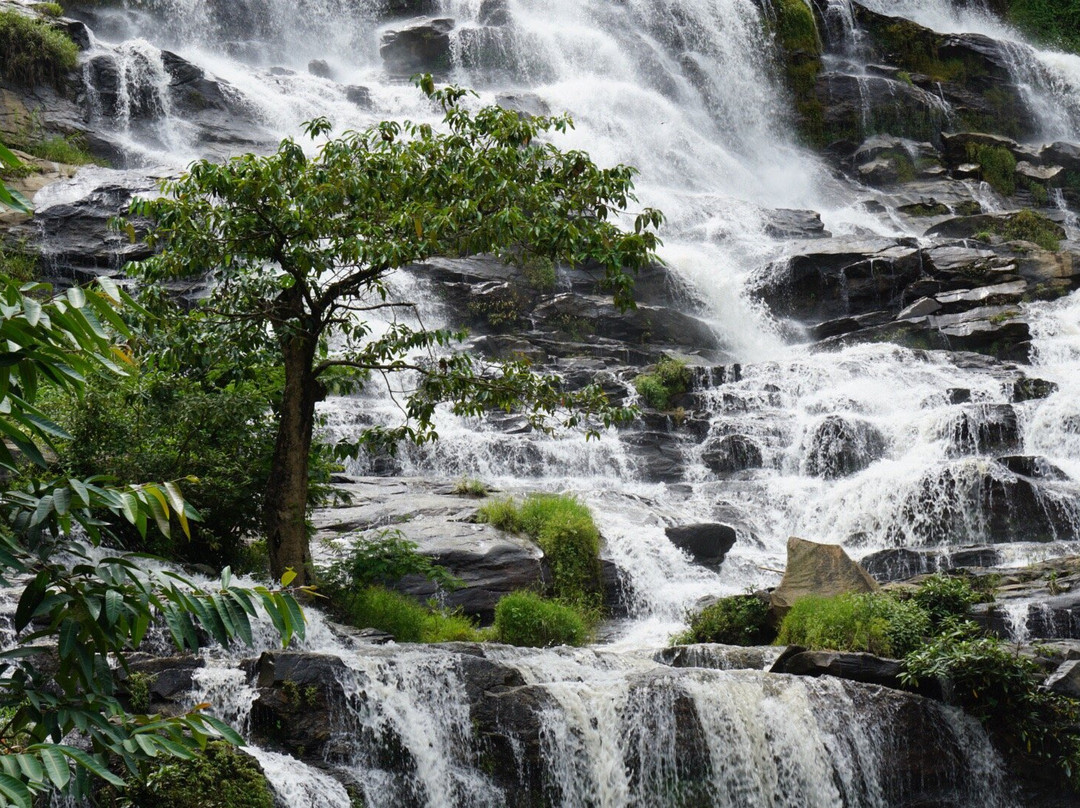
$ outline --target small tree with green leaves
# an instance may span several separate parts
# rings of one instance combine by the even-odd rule
[[[594,268],[619,305],[632,306],[633,273],[653,260],[661,214],[648,208],[634,216],[632,229],[623,231],[613,220],[634,200],[631,167],[598,168],[582,151],[562,151],[542,137],[572,126],[568,117],[527,117],[495,106],[471,110],[467,91],[452,87],[437,90],[428,76],[418,86],[444,113],[442,126],[388,121],[329,140],[311,157],[291,139],[270,156],[245,155],[224,163],[198,162],[180,179],[164,183],[162,198],[134,202],[131,212],[154,222],[151,240],[161,251],[133,269],[138,276],[155,282],[210,274],[216,283],[203,309],[232,339],[252,347],[262,342],[278,353],[284,372],[275,451],[266,494],[265,524],[273,576],[293,568],[306,583],[312,574],[305,516],[316,405],[332,387],[352,390],[372,377],[409,378],[402,424],[367,429],[356,446],[392,448],[404,439],[422,443],[436,438],[432,416],[441,402],[462,416],[523,406],[538,427],[608,423],[627,417],[627,410],[610,408],[598,386],[568,393],[556,379],[535,374],[527,362],[483,363],[468,353],[449,350],[464,334],[397,323],[376,334],[366,317],[413,304],[389,299],[386,284],[391,273],[434,256],[462,257],[486,252],[525,266],[547,258],[569,266]],[[332,128],[324,118],[307,124],[310,136],[325,137]]]

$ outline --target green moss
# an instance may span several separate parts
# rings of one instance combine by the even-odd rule
[[[1043,215],[1031,210],[1022,210],[1002,220],[996,220],[993,229],[994,233],[1009,241],[1026,241],[1034,243],[1044,250],[1055,252],[1060,250],[1061,227]]]
[[[786,82],[793,96],[800,130],[805,140],[812,145],[823,146],[830,142],[824,121],[824,107],[816,94],[817,81],[822,69],[822,45],[813,12],[805,0],[774,0],[771,7],[772,15],[766,15],[766,23],[779,48]]]
[[[31,87],[46,83],[61,87],[65,77],[77,64],[78,48],[67,35],[53,28],[44,21],[13,11],[1,11],[0,16],[0,78],[15,84]]]
[[[540,494],[531,494],[521,504],[513,499],[498,500],[479,509],[477,519],[501,529],[529,536],[543,551],[552,573],[554,595],[560,600],[585,610],[599,611],[602,601],[599,554],[600,536],[588,507],[572,496]]]
[[[933,217],[950,215],[951,211],[945,204],[936,202],[928,203],[920,202],[899,207],[898,210],[907,215],[914,217]]]
[[[1017,161],[1010,151],[1006,147],[968,143],[967,148],[967,154],[969,159],[980,166],[981,176],[983,180],[1000,193],[1010,197],[1016,190],[1016,172]]]
[[[536,647],[547,647],[557,645],[583,645],[588,639],[588,621],[573,607],[547,600],[532,592],[515,592],[501,598],[496,606],[493,636],[497,641],[519,646]]]
[[[1022,31],[1037,42],[1080,53],[1080,0],[1009,0],[1007,18]]]
[[[0,249],[0,274],[21,282],[29,282],[37,279],[38,269],[38,257],[31,253],[7,248],[9,249]]]
[[[62,16],[64,12],[63,8],[59,3],[53,2],[34,3],[31,7],[44,16],[54,18]]]
[[[473,478],[463,478],[456,483],[453,489],[454,495],[482,498],[487,496],[488,492],[487,486],[480,480]]]
[[[364,628],[373,628],[392,634],[398,642],[428,643],[458,641],[478,641],[481,636],[475,624],[468,618],[460,614],[429,607],[419,603],[409,596],[378,586],[370,586],[354,592],[344,603],[344,616],[350,624]]]
[[[736,645],[761,645],[771,643],[777,634],[767,626],[768,604],[756,595],[740,595],[721,599],[697,613],[689,616],[689,629],[672,640],[676,644],[713,643]]]
[[[634,380],[635,388],[649,406],[658,410],[667,410],[674,398],[688,391],[691,379],[686,363],[680,360],[664,357],[656,364],[651,372],[637,376]]]
[[[822,45],[817,29],[813,11],[805,0],[774,0],[773,7],[775,14],[775,34],[782,48],[789,53],[801,52],[815,56],[821,56]]]
[[[254,759],[223,742],[210,742],[203,754],[190,761],[181,761],[157,766],[147,777],[143,784],[134,788],[131,803],[142,808],[274,808],[274,801],[266,780]]]

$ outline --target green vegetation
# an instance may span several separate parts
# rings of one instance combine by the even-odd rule
[[[77,64],[78,48],[66,34],[53,28],[46,21],[12,10],[0,11],[0,79],[31,88],[46,83],[61,87],[69,70],[73,70]]]
[[[907,686],[917,686],[923,679],[949,681],[952,700],[966,711],[978,718],[1002,741],[1019,753],[1055,765],[1074,790],[1080,790],[1080,701],[1056,695],[1039,688],[1041,673],[1035,662],[1023,656],[1000,639],[984,635],[977,624],[952,620],[945,623],[939,635],[906,656],[902,679]]]
[[[930,630],[930,618],[914,603],[900,601],[890,595],[876,594],[851,594],[832,598],[808,597],[801,599],[794,604],[782,622],[777,643],[803,646],[813,650],[863,651],[886,657],[902,656],[917,646]]]
[[[1010,151],[1006,147],[968,143],[967,148],[968,158],[980,166],[982,179],[1001,194],[1008,196],[1014,194],[1016,190],[1016,171],[1017,161]]]
[[[539,545],[551,570],[554,596],[564,603],[585,610],[599,610],[602,599],[599,556],[600,536],[589,509],[572,495],[531,494],[522,503],[512,499],[499,500],[483,506],[478,513],[478,521],[489,523],[500,529],[526,535]]]
[[[1007,0],[1007,19],[1035,41],[1075,52],[1080,53],[1080,0]]]
[[[465,496],[477,498],[482,498],[488,496],[488,487],[481,481],[474,478],[463,478],[456,483],[453,489],[454,494],[460,496]]]
[[[101,163],[86,148],[85,142],[78,136],[71,135],[67,136],[58,135],[38,140],[31,140],[25,144],[26,151],[36,157],[47,160],[72,165],[84,165]]]
[[[812,144],[822,146],[827,144],[824,128],[824,106],[816,95],[817,80],[822,68],[822,44],[816,28],[816,23],[809,5],[803,0],[776,0],[772,4],[772,16],[766,15],[766,24],[770,29],[781,52],[786,82],[794,98],[799,127],[805,139]]]
[[[143,784],[126,795],[133,805],[143,808],[273,808],[274,800],[266,780],[254,759],[226,744],[212,741],[202,755],[192,760],[175,762],[153,768]]]
[[[0,247],[0,276],[22,283],[36,280],[38,271],[38,257],[28,252]]]
[[[715,643],[734,645],[761,645],[770,643],[776,638],[776,632],[767,625],[768,602],[754,595],[749,594],[723,598],[696,614],[688,616],[689,626],[688,630],[672,639],[674,644]]]
[[[967,578],[936,574],[929,577],[921,584],[912,597],[913,602],[926,612],[935,627],[942,625],[948,620],[963,618],[967,615],[972,605],[993,600],[993,596],[987,597],[984,593],[976,592]]]
[[[542,258],[570,267],[595,266],[618,307],[631,306],[634,272],[654,262],[662,214],[649,208],[637,214],[629,232],[615,225],[616,215],[634,200],[632,167],[599,168],[579,151],[561,152],[546,134],[571,127],[568,117],[524,116],[497,106],[478,108],[460,102],[470,93],[457,87],[437,89],[429,75],[416,81],[425,96],[444,111],[443,127],[391,120],[329,140],[312,156],[290,139],[269,156],[248,154],[223,163],[199,161],[181,179],[165,181],[159,198],[135,201],[129,212],[154,224],[150,239],[158,253],[130,270],[153,286],[214,271],[217,282],[199,308],[216,316],[204,319],[201,337],[208,344],[227,342],[271,357],[279,368],[275,449],[264,496],[264,521],[273,577],[293,569],[304,584],[313,576],[306,519],[309,495],[309,468],[318,401],[331,391],[348,392],[410,372],[418,377],[403,405],[404,423],[365,430],[354,444],[337,447],[350,455],[365,449],[393,451],[401,441],[435,441],[434,414],[443,403],[459,416],[522,408],[535,428],[582,427],[591,431],[631,418],[630,410],[610,406],[598,385],[569,392],[556,377],[536,375],[528,361],[478,362],[467,351],[441,352],[438,362],[412,362],[408,356],[461,343],[464,333],[397,325],[376,337],[356,309],[362,299],[365,311],[402,305],[385,298],[385,278],[396,270],[431,257],[491,253],[521,267]],[[319,118],[305,127],[312,138],[325,138],[333,127]]]
[[[439,642],[477,640],[480,636],[474,623],[462,615],[419,603],[411,597],[388,589],[407,575],[419,575],[433,582],[443,590],[452,590],[462,585],[447,570],[418,553],[416,544],[407,540],[398,530],[383,530],[369,537],[360,537],[326,569],[320,570],[321,590],[328,598],[331,610],[341,619],[359,628],[373,628],[390,633],[400,642]]]
[[[0,804],[28,807],[49,790],[83,801],[101,780],[118,789],[127,785],[117,772],[139,779],[148,760],[195,757],[209,737],[242,742],[233,729],[198,711],[149,721],[128,713],[120,699],[115,663],[124,668],[127,654],[139,648],[152,622],[164,624],[177,648],[194,652],[209,638],[224,644],[235,638],[253,644],[251,618],[265,611],[285,641],[304,632],[303,612],[290,592],[237,587],[228,568],[210,593],[179,577],[146,570],[143,562],[112,553],[95,553],[87,544],[99,545],[109,535],[104,515],[127,522],[142,536],[152,528],[171,536],[174,523],[185,535],[196,516],[174,482],[109,486],[100,476],[80,480],[58,471],[47,459],[65,433],[49,418],[47,393],[80,393],[87,377],[99,372],[120,373],[116,360],[129,358],[116,342],[132,336],[120,312],[131,309],[134,302],[106,278],[94,289],[72,288],[57,296],[44,284],[26,286],[6,277],[0,285],[0,343],[8,347],[0,369],[0,480],[0,577],[24,587],[11,622],[20,639],[3,659],[0,711],[6,719],[0,730],[4,776],[0,778]],[[48,666],[39,664],[37,650],[54,647]]]
[[[0,179],[0,210],[6,207],[19,212],[31,213],[31,206],[27,199],[16,191],[10,188]],[[7,147],[0,143],[0,178],[26,170],[24,164]]]
[[[1041,214],[1028,210],[1022,210],[1010,216],[1002,227],[998,230],[998,234],[1007,240],[1014,241],[1019,240],[1032,242],[1045,250],[1056,252],[1060,249],[1060,240],[1062,232],[1060,226]]]
[[[59,3],[53,2],[41,2],[35,3],[31,6],[34,10],[45,16],[54,18],[62,16],[64,12],[63,8]]]
[[[519,646],[544,647],[559,645],[582,645],[588,640],[589,628],[579,611],[570,606],[548,600],[535,593],[523,591],[507,595],[500,599],[496,607],[493,635],[497,641]]]
[[[659,410],[668,410],[673,399],[687,392],[691,381],[690,373],[684,361],[672,358],[664,357],[656,364],[651,372],[639,375],[634,380],[634,387],[650,407]]]

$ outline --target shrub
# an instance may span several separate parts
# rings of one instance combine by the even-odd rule
[[[82,139],[76,136],[64,136],[59,135],[26,143],[26,151],[39,158],[69,165],[84,165],[98,163],[97,159],[87,151],[85,143]]]
[[[1008,19],[1035,41],[1044,43],[1076,52],[1080,52],[1080,2],[1076,0],[1008,0]]]
[[[935,625],[940,625],[950,618],[964,618],[973,604],[983,601],[984,597],[973,590],[971,584],[966,578],[935,574],[924,581],[913,595],[913,601],[926,612]]]
[[[371,536],[354,539],[350,547],[322,573],[322,577],[330,584],[340,589],[352,589],[375,585],[390,586],[407,575],[420,575],[447,590],[460,588],[461,582],[440,565],[434,563],[428,558],[418,553],[416,544],[406,539],[399,530],[382,530]]]
[[[588,507],[572,496],[543,494],[531,494],[520,505],[513,499],[498,500],[482,507],[478,513],[478,519],[501,529],[526,535],[535,541],[544,553],[552,572],[554,596],[581,609],[599,609],[602,598],[599,555],[600,536]]]
[[[684,361],[667,357],[663,357],[656,365],[651,373],[641,374],[634,379],[634,387],[650,407],[659,410],[665,410],[670,407],[672,399],[686,392],[690,384],[690,374]]]
[[[217,741],[208,744],[203,754],[190,760],[160,765],[151,772],[143,785],[132,788],[131,803],[142,808],[274,808],[274,801],[266,780],[254,759],[223,742]]]
[[[712,643],[735,645],[757,645],[771,643],[777,633],[767,625],[768,603],[753,595],[741,595],[723,598],[695,614],[688,616],[689,629],[674,638],[675,644]]]
[[[453,489],[454,495],[482,498],[487,496],[488,492],[487,486],[480,480],[473,478],[463,478],[456,483]]]
[[[1010,151],[1004,147],[968,143],[967,148],[968,157],[980,166],[982,179],[999,192],[1010,197],[1016,190],[1016,171],[1017,161]]]
[[[782,622],[777,643],[803,646],[813,650],[829,650],[867,652],[886,657],[903,656],[919,644],[931,629],[930,617],[913,601],[903,602],[885,594],[853,594],[827,598],[812,596],[802,598],[794,604]]]
[[[975,623],[952,620],[938,637],[908,654],[904,661],[902,680],[907,686],[917,686],[920,680],[935,679],[947,682],[950,699],[983,722],[1002,739],[1017,751],[1056,764],[1074,789],[1080,788],[1080,702],[1041,690],[1039,668],[1035,662],[1014,652],[999,638],[984,635]]]
[[[0,16],[0,78],[13,83],[31,87],[45,83],[61,87],[65,75],[77,65],[78,48],[67,35],[53,28],[46,22],[15,11],[1,11]]]
[[[1010,216],[998,233],[1008,240],[1020,240],[1032,242],[1046,250],[1055,252],[1060,249],[1060,226],[1041,214],[1030,210],[1022,210]]]
[[[588,637],[587,620],[572,607],[545,599],[535,593],[523,591],[507,595],[500,599],[495,609],[494,638],[498,641],[518,646],[543,647],[558,645],[583,645]]]
[[[19,282],[23,283],[36,280],[38,271],[38,257],[28,252],[0,248],[0,274]]]

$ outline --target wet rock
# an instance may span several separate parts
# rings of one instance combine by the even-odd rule
[[[1012,388],[1012,401],[1019,403],[1034,400],[1044,399],[1058,391],[1058,384],[1040,378],[1022,377],[1014,382]]]
[[[350,102],[363,109],[369,109],[371,106],[371,96],[369,88],[362,86],[348,86],[346,89],[346,99]]]
[[[883,550],[864,556],[859,563],[881,584],[911,579],[916,576],[950,571],[961,568],[976,567],[992,567],[1002,561],[1001,553],[994,547],[982,546],[945,550],[921,550],[906,548],[895,548]]]
[[[333,79],[333,74],[329,65],[325,60],[315,59],[308,62],[308,72],[315,76],[328,79]]]
[[[319,758],[330,740],[339,730],[340,722],[334,719],[345,703],[345,695],[341,683],[348,680],[350,672],[340,658],[332,655],[303,652],[264,652],[254,665],[254,673],[258,694],[251,711],[251,733],[257,741],[302,757]]]
[[[201,657],[193,656],[160,657],[142,653],[128,655],[128,670],[117,670],[117,679],[122,693],[130,697],[132,692],[131,675],[143,676],[151,703],[137,708],[138,712],[147,712],[151,704],[159,709],[174,713],[188,704],[188,697],[193,688],[195,672],[206,666],[206,660]],[[178,706],[170,709],[169,704]]]
[[[1017,452],[1022,444],[1022,434],[1015,409],[1010,404],[978,404],[965,406],[963,410],[955,416],[944,430],[950,442],[950,453],[954,456],[964,456],[974,454],[999,454]]]
[[[728,435],[718,438],[710,439],[703,448],[702,461],[711,470],[718,473],[731,473],[761,467],[763,463],[762,451],[753,440],[743,435]]]
[[[209,77],[203,69],[170,51],[162,51],[161,56],[164,66],[170,77],[170,99],[178,110],[190,113],[206,111],[212,111],[236,114],[242,112],[240,98],[233,88],[223,81]]]
[[[1045,457],[1024,455],[998,457],[997,462],[1006,467],[1015,474],[1033,478],[1060,481],[1065,481],[1070,479],[1066,473],[1048,461]]]
[[[381,0],[379,7],[385,16],[396,18],[409,17],[428,16],[438,13],[441,7],[438,0]]]
[[[984,233],[1004,233],[1024,212],[1015,211],[1002,213],[987,213],[968,216],[958,216],[935,225],[928,229],[925,235],[929,237],[963,238],[969,239]],[[1063,240],[1066,236],[1064,228],[1051,221],[1046,221],[1045,226],[1049,234]]]
[[[451,51],[450,34],[456,26],[453,19],[440,18],[417,20],[399,29],[385,32],[380,47],[380,55],[388,72],[393,75],[407,77],[419,72],[427,72],[440,76],[446,75],[451,68]]]
[[[661,664],[677,668],[698,668],[718,670],[765,670],[771,667],[782,651],[778,646],[737,646],[714,644],[674,645],[659,651],[652,657]]]
[[[725,524],[713,523],[698,524],[667,527],[665,531],[667,537],[675,546],[688,552],[696,562],[708,567],[720,567],[729,550],[736,544],[737,536],[735,529]]]
[[[1017,308],[1006,306],[986,306],[951,315],[931,316],[928,320],[929,326],[938,333],[941,342],[951,350],[983,353],[1002,359],[1027,362],[1029,358],[1031,333],[1029,324]]]
[[[818,212],[807,210],[781,209],[775,209],[766,212],[765,232],[774,238],[793,239],[803,239],[829,237],[831,234],[826,230]]]
[[[901,688],[900,677],[903,666],[902,661],[880,657],[865,653],[822,651],[800,651],[791,655],[783,654],[772,667],[769,672],[814,677],[826,675],[848,680],[897,689]]]
[[[885,438],[877,428],[868,422],[848,417],[830,415],[818,424],[808,438],[803,464],[807,474],[832,479],[848,476],[864,469],[883,456],[885,448]]]
[[[791,536],[787,544],[787,563],[781,584],[770,594],[770,615],[777,625],[793,604],[800,598],[809,595],[828,597],[842,594],[878,591],[879,587],[876,581],[839,546],[819,544]]]
[[[1071,660],[1063,663],[1044,683],[1043,687],[1048,691],[1071,698],[1080,698],[1080,660]]]

